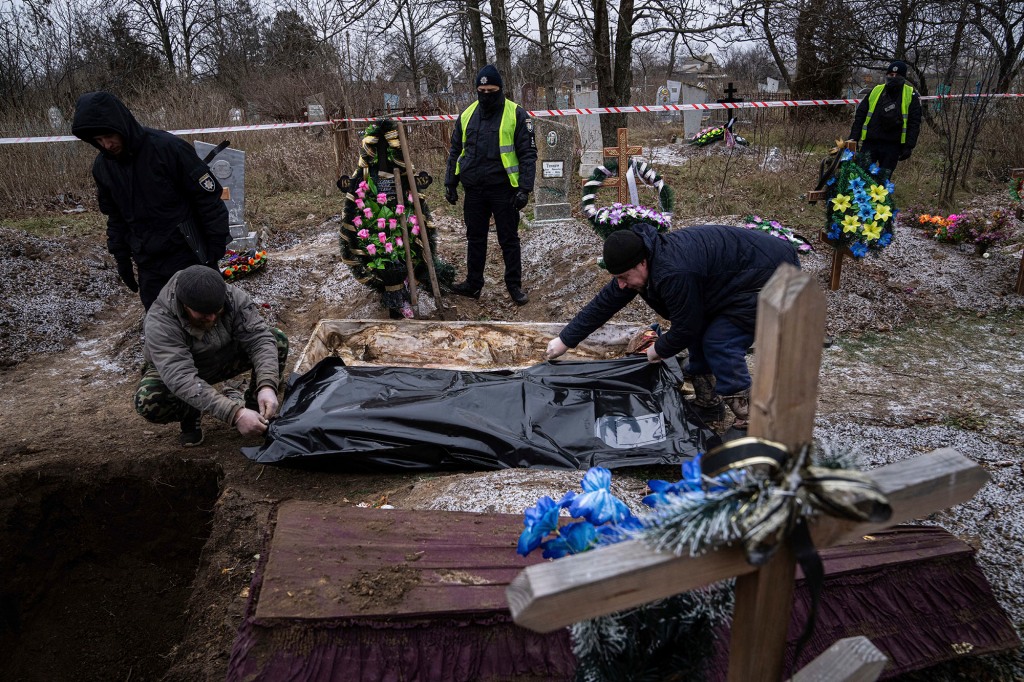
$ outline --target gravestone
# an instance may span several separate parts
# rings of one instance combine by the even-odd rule
[[[325,99],[323,93],[319,93],[308,98],[306,108],[308,122],[323,122],[328,120],[326,114]]]
[[[600,124],[600,115],[580,115],[576,116],[581,146],[581,155],[580,166],[578,170],[579,177],[588,178],[596,167],[603,164],[603,143]],[[598,95],[595,90],[576,92],[574,100],[576,108],[594,109],[598,107]]]
[[[568,197],[570,176],[575,152],[574,132],[570,126],[544,118],[535,119],[535,134],[538,151],[537,171],[534,190],[534,220],[529,222],[529,226],[564,220],[571,218],[571,208]]]
[[[208,164],[211,171],[221,184],[223,188],[222,198],[228,211],[231,241],[226,248],[235,251],[243,251],[257,247],[257,233],[249,231],[244,219],[245,197],[245,152],[228,147],[220,151]],[[214,149],[215,145],[196,140],[195,147],[198,156],[203,159]]]
[[[691,104],[704,104],[707,100],[707,94],[705,89],[687,84],[680,84],[679,98],[672,103]],[[688,110],[683,112],[684,135],[687,139],[691,139],[698,134],[702,126],[704,112],[699,110]],[[669,81],[669,88],[671,93],[673,81]]]

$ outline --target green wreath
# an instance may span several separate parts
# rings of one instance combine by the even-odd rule
[[[406,165],[397,130],[393,120],[381,118],[364,131],[358,167],[351,177],[345,175],[337,181],[338,188],[346,191],[339,237],[340,255],[356,280],[381,292],[383,305],[391,311],[393,316],[410,314],[405,250],[410,247],[416,279],[426,282],[429,274],[423,258],[423,240],[426,233],[434,260],[434,267],[439,283],[449,285],[455,278],[455,268],[437,257],[437,233],[426,197],[420,199],[425,225],[420,225],[412,212],[409,188],[405,186],[406,198],[385,193],[383,202],[378,191],[381,182],[381,173],[392,176],[405,173]],[[422,170],[415,178],[417,191],[425,190],[432,182],[432,178]],[[410,244],[404,244],[399,227],[402,215],[407,213]],[[382,142],[386,145],[383,155],[379,150]]]
[[[596,194],[603,185],[605,179],[616,174],[619,165],[614,160],[607,164],[596,168],[583,186],[583,195],[581,199],[581,209],[600,237],[605,240],[613,231],[628,228],[635,223],[642,222],[654,225],[660,233],[668,231],[671,226],[671,215],[674,205],[674,191],[667,185],[662,177],[646,161],[631,159],[630,166],[636,175],[648,186],[654,187],[658,193],[658,210],[652,209],[644,206],[617,202],[609,206],[599,208],[595,206]]]
[[[871,251],[878,252],[890,244],[894,236],[895,217],[898,211],[893,202],[894,185],[889,178],[891,172],[875,162],[868,164],[868,158],[862,153],[855,155],[851,150],[837,150],[839,161],[834,173],[827,180],[827,194],[825,224],[826,236],[830,244],[837,249],[848,248],[854,257],[862,258]]]

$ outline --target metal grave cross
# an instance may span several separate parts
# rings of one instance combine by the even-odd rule
[[[788,541],[763,567],[749,565],[741,547],[735,545],[693,557],[657,552],[638,541],[625,541],[522,570],[505,591],[515,623],[540,633],[550,632],[577,622],[620,611],[736,576],[735,605],[729,653],[729,682],[778,682],[782,674],[795,585],[795,557]],[[766,285],[759,297],[755,344],[759,359],[750,399],[749,434],[784,444],[791,452],[812,440],[825,316],[825,295],[812,276],[784,263]],[[989,479],[984,469],[951,449],[943,449],[875,469],[869,474],[888,498],[893,514],[886,523],[857,523],[828,516],[815,517],[810,531],[817,548],[858,540],[865,534],[969,500]],[[881,667],[874,664],[875,676],[838,677],[833,673],[814,680],[875,680]],[[825,654],[804,670],[812,669]],[[809,679],[798,673],[795,679]]]
[[[617,200],[621,203],[628,203],[629,188],[625,180],[631,157],[643,153],[643,148],[639,146],[630,146],[628,142],[628,128],[617,128],[617,147],[604,147],[603,155],[617,158],[618,168],[617,176],[604,180],[601,186],[617,186]]]
[[[734,88],[733,83],[729,82],[727,87],[724,91],[727,97],[718,99],[716,101],[723,104],[730,104],[744,101],[744,98],[735,98],[734,95],[738,90]],[[731,128],[732,123],[735,118],[735,109],[730,108],[728,111],[728,118],[727,127]]]

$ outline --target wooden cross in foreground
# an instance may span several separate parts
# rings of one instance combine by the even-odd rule
[[[728,678],[731,682],[777,682],[781,678],[795,583],[795,559],[788,545],[760,569],[748,564],[740,547],[725,548],[693,558],[655,552],[636,540],[529,567],[520,573],[505,592],[516,624],[540,632],[549,632],[586,619],[624,610],[736,576],[736,601],[731,636]],[[759,358],[750,401],[750,434],[779,442],[792,449],[811,441],[817,394],[817,382],[824,334],[825,296],[810,275],[784,264],[766,285],[759,298],[755,345]],[[817,548],[858,540],[868,533],[970,500],[989,478],[983,469],[951,449],[942,449],[869,472],[889,499],[893,516],[885,523],[855,523],[825,516],[811,524],[812,536]],[[862,675],[814,679],[875,679]]]
[[[628,128],[617,128],[617,147],[604,147],[603,154],[607,157],[616,157],[618,166],[617,176],[603,180],[602,186],[617,186],[617,201],[621,203],[629,203],[629,193],[627,183],[624,181],[632,156],[642,154],[644,149],[640,146],[630,146],[628,142]]]
[[[1014,292],[1019,295],[1024,295],[1024,252],[1022,255],[1014,288]],[[1017,179],[1024,178],[1024,168],[1017,168],[1011,170],[1011,179]],[[1020,206],[1016,209],[1016,216],[1019,220],[1024,218],[1024,212]]]

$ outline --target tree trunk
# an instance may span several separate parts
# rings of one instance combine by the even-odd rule
[[[632,60],[634,5],[634,0],[620,0],[615,43],[615,50],[613,74],[613,82],[614,100],[610,103],[617,106],[631,104],[632,74]],[[610,140],[611,144],[615,146],[617,139],[615,129],[628,127],[628,114],[613,114],[602,117],[609,120],[612,134]],[[609,142],[607,136],[604,141]]]
[[[605,0],[591,0],[594,13],[594,39],[593,44],[594,68],[598,86],[598,104],[603,107],[612,103],[614,99],[610,34],[608,10]],[[614,144],[615,136],[615,131],[609,120],[609,116],[600,116],[603,144]]]
[[[487,55],[479,4],[479,0],[465,0],[467,22],[470,30],[470,41],[473,63],[467,75],[471,80],[476,73],[487,64]]]
[[[537,15],[539,39],[539,84],[545,89],[545,107],[552,110],[557,107],[556,90],[548,24],[548,18],[546,8],[546,0],[536,0],[535,10]]]
[[[510,88],[508,82],[512,76],[511,59],[507,18],[504,5],[504,0],[490,0],[492,32],[495,46],[496,66],[505,83],[506,96],[510,96]]]

